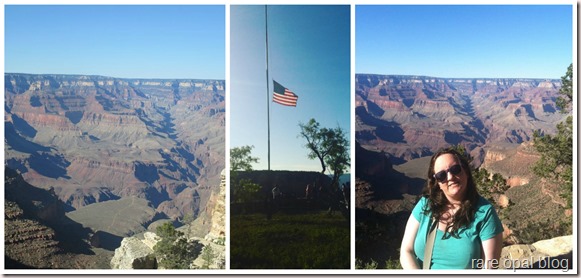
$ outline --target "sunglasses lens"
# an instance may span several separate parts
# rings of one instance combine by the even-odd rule
[[[437,173],[434,176],[437,181],[442,182],[446,180],[447,178],[447,172],[445,171],[441,171]]]
[[[451,167],[450,166],[449,172],[454,175],[458,175],[461,171],[461,166],[459,165],[455,165]]]

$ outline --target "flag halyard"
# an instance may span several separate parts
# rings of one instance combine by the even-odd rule
[[[273,102],[286,106],[291,106],[296,107],[298,99],[298,96],[288,89],[277,82],[273,80],[274,89],[273,92]]]

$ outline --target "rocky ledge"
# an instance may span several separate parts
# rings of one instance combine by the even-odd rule
[[[572,235],[568,235],[540,241],[529,245],[523,244],[512,245],[503,248],[499,262],[499,268],[512,270],[521,269],[559,269],[563,271],[567,271],[573,269],[573,259],[572,255],[573,245],[573,239]]]

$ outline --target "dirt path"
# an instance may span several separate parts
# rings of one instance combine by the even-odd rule
[[[543,179],[541,182],[541,192],[544,194],[549,196],[552,202],[559,205],[563,207],[566,207],[566,203],[564,201],[560,200],[561,198],[555,195],[557,194],[555,193],[550,190],[546,188],[547,181]]]

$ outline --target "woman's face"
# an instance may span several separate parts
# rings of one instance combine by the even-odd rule
[[[467,190],[467,182],[468,178],[466,173],[464,169],[461,169],[457,174],[453,174],[454,170],[461,166],[460,161],[457,161],[455,156],[447,153],[448,154],[443,154],[436,158],[434,165],[434,173],[436,174],[442,171],[444,171],[446,177],[444,181],[437,180],[437,182],[441,190],[442,190],[449,201],[460,201],[464,200],[465,194]],[[442,178],[445,175],[441,175]]]

